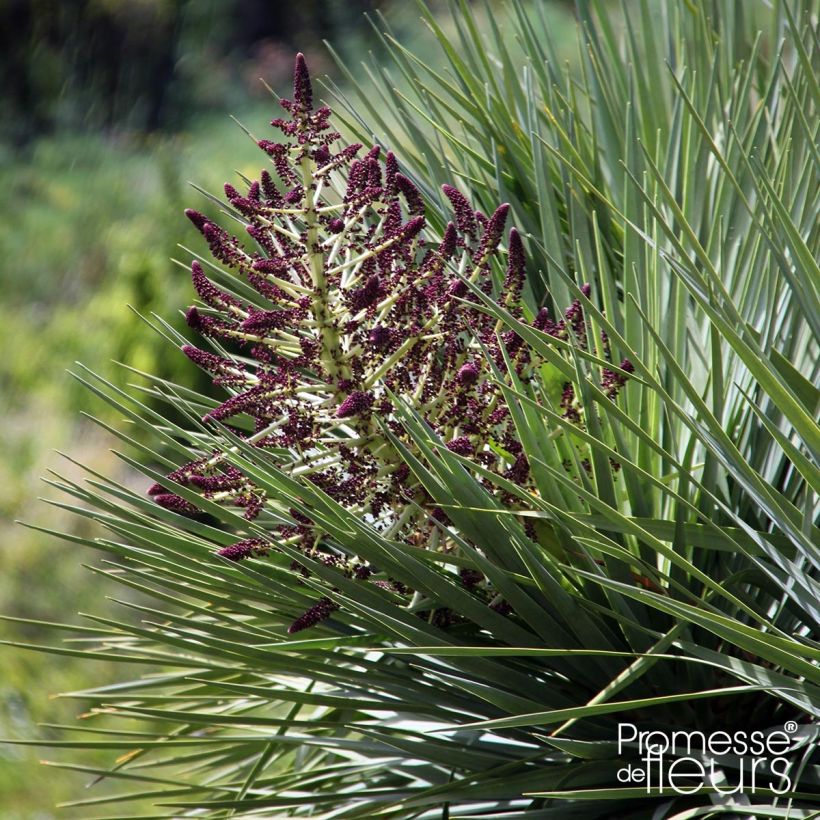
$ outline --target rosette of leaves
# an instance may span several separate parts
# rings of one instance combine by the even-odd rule
[[[125,602],[139,617],[96,618],[76,633],[83,642],[52,649],[147,665],[151,672],[126,683],[66,694],[90,704],[76,736],[30,742],[112,752],[111,766],[63,763],[119,788],[78,801],[81,813],[106,800],[141,802],[147,816],[411,818],[811,818],[818,799],[817,721],[820,708],[818,633],[818,301],[816,20],[785,4],[693,2],[615,15],[611,4],[578,2],[581,73],[567,73],[552,51],[542,4],[511,3],[483,20],[461,3],[446,37],[435,15],[426,15],[449,62],[446,73],[387,39],[397,71],[349,109],[349,126],[392,147],[424,201],[426,228],[397,242],[391,267],[334,285],[335,312],[357,324],[338,327],[340,357],[359,357],[361,370],[301,340],[319,341],[312,271],[264,265],[287,254],[264,245],[271,231],[294,245],[292,260],[313,252],[305,234],[308,176],[276,181],[276,196],[249,182],[233,206],[241,223],[257,227],[261,207],[295,210],[268,220],[257,249],[243,248],[210,219],[195,217],[221,264],[201,260],[200,306],[192,316],[216,351],[195,354],[250,412],[153,377],[146,388],[152,403],[86,375],[87,383],[156,440],[124,458],[147,478],[137,491],[95,474],[86,485],[56,477],[78,510],[106,528],[91,544],[109,555],[102,571],[148,598]],[[738,790],[740,759],[718,755],[715,776],[688,795],[619,782],[618,770],[639,760],[631,745],[618,750],[618,724],[664,733],[791,730],[789,784],[759,764],[757,790]],[[513,238],[473,277],[481,236],[460,230],[440,276],[460,291],[417,311],[422,328],[432,315],[448,329],[444,341],[409,332],[409,316],[381,317],[379,305],[398,295],[390,276],[427,288],[421,267],[442,258],[454,203],[441,186],[456,180],[487,213],[506,200],[528,247],[522,303],[508,295]],[[510,415],[500,427],[464,432],[439,412],[438,396],[455,405],[482,390]],[[399,189],[373,198],[366,220],[377,229],[349,257],[378,248],[392,200],[400,203],[389,237],[418,216]],[[357,500],[338,492],[352,459],[321,466],[334,450],[372,436],[359,457],[377,466]],[[407,381],[367,381],[410,338],[432,353],[457,336],[463,345],[452,360],[400,357]],[[297,386],[258,409],[254,380],[282,365]],[[250,315],[283,309],[297,321],[254,334]],[[314,398],[308,426],[285,428],[299,389]],[[417,397],[419,367],[435,360],[442,368],[431,394]],[[364,344],[375,325],[399,330],[387,354]],[[376,303],[360,311],[348,300],[373,277]],[[387,161],[362,152],[377,187],[385,188]],[[343,207],[353,161],[345,178],[319,207]],[[470,360],[479,376],[465,393],[457,375]],[[408,470],[393,494],[384,484],[404,463]],[[311,609],[310,631],[287,633]],[[371,506],[381,490],[389,495],[379,512]],[[527,474],[509,473],[522,455]],[[185,341],[157,322],[178,347]],[[260,339],[271,338],[269,363]]]

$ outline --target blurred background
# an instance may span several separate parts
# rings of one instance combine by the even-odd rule
[[[277,106],[260,80],[287,94],[294,52],[304,50],[314,76],[342,77],[322,43],[326,38],[355,72],[367,51],[379,52],[379,43],[365,14],[383,13],[400,41],[432,64],[441,62],[411,1],[391,0],[0,0],[0,287],[4,317],[0,323],[0,453],[1,615],[81,624],[78,612],[133,618],[105,596],[124,596],[124,591],[83,566],[102,564],[100,555],[15,523],[19,519],[46,529],[75,533],[88,524],[64,509],[46,504],[39,497],[61,498],[41,480],[52,470],[78,480],[82,471],[54,449],[125,483],[136,481],[109,450],[119,442],[80,413],[89,412],[112,424],[122,424],[66,372],[77,359],[121,386],[134,378],[113,361],[192,385],[201,376],[132,312],[156,312],[182,329],[179,310],[191,302],[190,281],[170,258],[186,258],[176,245],[197,240],[181,210],[203,204],[189,180],[213,192],[238,169],[256,177],[263,164],[260,152],[228,116],[233,115],[260,136]],[[37,724],[72,723],[82,708],[82,700],[50,700],[48,696],[119,678],[133,670],[2,646],[0,650],[0,738],[57,737],[54,729]],[[88,808],[53,810],[56,802],[87,796],[82,775],[36,764],[41,757],[58,757],[50,750],[0,744],[0,816],[6,820],[94,816]],[[40,626],[10,621],[0,624],[2,639],[43,644],[60,642],[61,634]],[[573,51],[572,3],[542,2],[555,20],[555,41]],[[430,3],[444,15],[444,1]]]

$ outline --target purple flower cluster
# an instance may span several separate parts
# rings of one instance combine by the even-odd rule
[[[257,143],[272,165],[242,191],[227,183],[224,194],[245,236],[234,235],[199,211],[185,211],[208,245],[222,283],[236,275],[254,297],[242,299],[215,283],[198,261],[191,264],[192,283],[201,304],[187,310],[188,324],[227,353],[227,357],[186,345],[184,353],[232,394],[203,420],[236,425],[251,445],[278,453],[282,468],[312,483],[392,538],[419,545],[428,542],[437,520],[451,527],[382,432],[381,420],[398,436],[407,439],[394,415],[394,395],[411,401],[450,450],[526,487],[530,471],[501,391],[491,376],[482,349],[503,369],[508,359],[520,374],[533,367],[532,352],[512,330],[499,336],[496,319],[476,309],[473,288],[491,295],[520,320],[526,261],[521,236],[512,228],[502,250],[509,207],[504,203],[488,216],[473,209],[467,197],[449,184],[442,187],[455,215],[436,242],[427,238],[424,201],[412,179],[400,171],[396,157],[378,146],[340,145],[327,108],[314,109],[310,78],[302,54],[296,57],[293,99],[280,101],[288,116],[270,123],[283,134],[283,141],[261,140]],[[176,469],[168,478],[212,501],[241,508],[248,519],[265,514],[266,496],[217,451]],[[383,584],[364,563],[340,558],[321,546],[323,535],[307,517],[291,510],[292,523],[260,522],[272,531],[270,542],[250,538],[218,551],[233,561],[265,555],[279,539],[355,578]],[[581,306],[575,301],[557,324],[542,310],[533,323],[541,331],[586,345],[586,326]],[[196,515],[197,506],[156,484],[149,492],[160,505],[184,515]],[[291,633],[317,624],[337,608],[325,597],[292,624]],[[622,373],[606,370],[603,387],[613,399],[625,380]],[[464,582],[491,604],[496,595],[475,573]],[[571,386],[565,391],[566,413],[574,413]]]

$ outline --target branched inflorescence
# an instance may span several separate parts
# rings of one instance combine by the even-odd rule
[[[313,107],[310,79],[302,54],[296,57],[293,99],[280,101],[288,117],[271,121],[286,140],[257,142],[273,166],[242,193],[226,183],[225,195],[246,236],[241,240],[195,210],[185,212],[207,242],[213,259],[245,282],[257,296],[248,302],[214,284],[199,261],[192,264],[192,283],[202,304],[187,311],[187,324],[231,354],[219,355],[186,345],[182,351],[232,395],[203,419],[236,427],[251,445],[282,454],[281,469],[303,477],[395,539],[450,549],[446,535],[447,518],[415,480],[379,421],[396,436],[407,439],[394,414],[394,395],[410,401],[451,451],[473,459],[492,471],[526,487],[530,471],[501,392],[489,369],[491,360],[503,371],[506,356],[520,374],[534,367],[529,350],[512,330],[501,333],[496,319],[474,307],[477,297],[467,283],[498,300],[519,321],[525,272],[524,247],[515,228],[508,231],[505,251],[500,250],[509,208],[503,203],[489,217],[473,209],[465,196],[451,185],[442,188],[455,214],[438,241],[428,242],[422,195],[389,152],[342,144],[329,123],[330,109]],[[292,509],[290,523],[271,525],[271,540],[247,539],[219,551],[231,561],[268,554],[282,540],[353,577],[406,593],[399,583],[377,579],[363,562],[333,552],[310,519]],[[266,495],[216,450],[175,470],[168,478],[212,501],[239,506],[250,520],[265,510]],[[584,313],[576,301],[557,325],[540,313],[533,325],[549,334],[585,341]],[[164,507],[186,515],[197,514],[197,505],[156,484],[148,492]],[[337,608],[324,597],[290,626],[294,632],[319,622]],[[508,611],[477,572],[464,577],[465,586],[483,596],[498,611]],[[603,386],[612,397],[623,383],[622,375],[607,370]],[[434,610],[430,622],[447,623],[449,618]],[[493,267],[504,274],[499,287],[493,285]],[[582,421],[569,395],[566,410]]]

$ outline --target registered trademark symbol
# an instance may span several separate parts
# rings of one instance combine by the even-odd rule
[[[787,721],[784,725],[784,730],[788,733],[793,733],[797,731],[798,726],[795,721]]]

